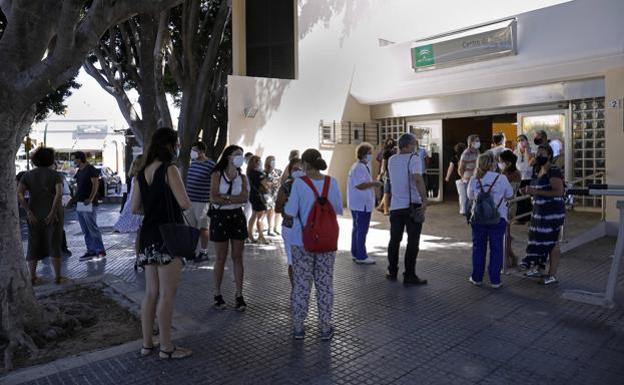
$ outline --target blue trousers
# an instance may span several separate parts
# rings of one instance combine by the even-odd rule
[[[87,252],[92,253],[98,253],[105,252],[105,250],[100,230],[97,224],[97,217],[95,209],[91,212],[77,212],[77,215],[80,226],[84,236]]]
[[[472,239],[473,243],[472,256],[473,267],[472,274],[472,279],[476,282],[482,282],[484,274],[488,242],[490,249],[490,260],[488,270],[491,285],[501,283],[500,275],[503,259],[504,237],[506,230],[507,223],[505,219],[501,218],[499,223],[495,225],[472,225]]]
[[[372,212],[358,211],[351,210],[353,219],[352,238],[351,253],[353,257],[358,260],[363,260],[368,257],[366,247],[366,239],[369,228]]]

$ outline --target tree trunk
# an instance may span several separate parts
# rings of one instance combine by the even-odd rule
[[[0,165],[0,200],[0,267],[0,338],[9,342],[5,352],[5,361],[4,370],[12,370],[11,359],[13,351],[18,345],[26,345],[36,354],[36,347],[26,332],[38,329],[42,326],[43,318],[32,289],[29,272],[25,261],[20,232],[14,163],[16,154],[16,146],[23,138],[22,134],[29,128],[33,121],[32,108],[21,111],[8,103],[0,103]]]

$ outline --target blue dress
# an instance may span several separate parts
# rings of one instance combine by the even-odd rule
[[[564,197],[551,197],[535,196],[533,204],[533,209],[529,231],[529,237],[526,252],[526,256],[523,260],[523,264],[528,267],[535,266],[544,267],[549,255],[553,248],[557,245],[560,231],[565,219],[565,206]],[[539,190],[546,191],[551,191],[550,178],[563,178],[561,171],[558,167],[552,166],[547,173],[541,176],[534,175],[531,185]]]

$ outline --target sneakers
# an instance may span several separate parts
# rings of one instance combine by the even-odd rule
[[[217,295],[215,296],[214,297],[214,308],[218,310],[225,310],[227,307],[226,303],[224,300],[222,295]]]
[[[394,273],[386,272],[386,274],[385,276],[387,280],[392,281],[397,281],[397,273]]]
[[[105,251],[97,253],[97,257],[98,259],[102,259],[106,258],[107,255]]]
[[[524,275],[527,277],[532,278],[540,277],[542,275],[540,272],[538,267],[536,266],[534,266],[534,267],[527,271],[526,271]]]
[[[97,256],[97,253],[93,252],[87,252],[78,259],[81,261],[88,260],[92,259],[92,258]]]
[[[334,333],[334,329],[333,326],[326,330],[322,331],[321,332],[321,340],[324,341],[330,341],[333,337]]]
[[[208,260],[209,258],[209,256],[208,251],[204,250],[202,250],[196,255],[194,260],[197,262],[197,261],[201,261]]]
[[[296,340],[303,340],[305,337],[305,330],[303,326],[295,326],[293,329],[293,338]]]
[[[355,263],[359,264],[368,265],[375,264],[376,262],[376,261],[369,257],[365,258],[367,259],[354,259]]]
[[[417,276],[415,275],[413,276],[404,276],[403,283],[406,286],[415,286],[428,284],[426,279],[421,279]]]
[[[492,287],[490,288],[497,289],[499,288],[502,287],[502,283],[497,283],[499,284],[493,284],[489,285]]]
[[[470,276],[468,280],[469,280],[469,282],[475,286],[479,286],[478,287],[482,286],[482,282],[480,281],[476,282],[478,281],[473,280],[472,276]]]
[[[244,298],[241,296],[235,298],[236,306],[235,304],[235,309],[240,312],[241,312],[245,311],[247,306],[245,300],[244,302]]]
[[[554,276],[553,275],[549,275],[539,282],[540,284],[545,285],[549,285],[553,284],[558,283],[558,279]]]

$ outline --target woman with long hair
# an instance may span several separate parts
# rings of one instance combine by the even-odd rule
[[[529,229],[529,238],[526,250],[526,256],[523,260],[521,266],[524,270],[530,270],[525,274],[530,277],[542,277],[540,270],[545,268],[546,262],[549,261],[549,272],[539,283],[547,285],[559,282],[556,276],[560,258],[559,235],[565,219],[564,183],[561,169],[553,165],[553,150],[549,144],[544,144],[539,146],[536,153],[534,178],[530,186],[525,187],[521,192],[532,196],[534,201],[531,222]]]
[[[522,178],[520,171],[516,167],[517,161],[517,157],[511,150],[507,149],[499,154],[498,164],[498,168],[504,176],[506,176],[512,187],[514,197],[517,196]],[[517,208],[517,204],[515,203],[508,206],[508,217],[505,241],[505,259],[507,267],[517,267],[517,257],[513,251],[512,247],[511,220],[516,214]]]
[[[336,181],[333,177],[327,177],[320,172],[327,169],[327,165],[318,150],[308,149],[302,155],[303,168],[307,176],[295,179],[289,198],[284,210],[287,215],[293,218],[292,235],[291,241],[292,245],[294,284],[292,295],[293,328],[293,337],[299,340],[305,337],[304,323],[308,313],[308,309],[310,292],[313,280],[316,290],[318,313],[322,340],[332,340],[334,330],[331,322],[333,302],[333,274],[336,252],[317,253],[308,251],[304,248],[303,235],[303,230],[317,198],[315,193],[306,181],[313,185],[319,197],[327,182],[327,202],[331,204],[336,214],[341,215],[343,211],[341,194]],[[304,182],[304,177],[310,178]]]
[[[279,217],[275,215],[275,203],[279,189],[282,172],[281,170],[275,168],[275,158],[273,155],[266,157],[264,164],[264,172],[267,177],[269,190],[265,195],[265,200],[267,203],[267,210],[266,214],[268,223],[268,230],[267,235],[270,236],[279,235],[278,227]]]
[[[378,176],[378,180],[384,183],[383,195],[382,199],[380,203],[376,209],[381,212],[385,215],[389,215],[391,200],[391,184],[388,171],[388,162],[391,156],[395,155],[397,153],[396,142],[393,138],[390,138],[385,141],[384,148],[382,155],[382,161],[380,169],[380,172]]]
[[[133,214],[145,214],[140,231],[139,252],[136,264],[144,268],[146,289],[141,308],[141,317],[143,340],[142,356],[150,355],[155,346],[152,338],[154,318],[157,317],[159,329],[160,349],[159,357],[163,359],[179,359],[188,357],[192,354],[191,350],[174,346],[171,337],[171,329],[174,300],[181,274],[184,258],[169,253],[159,230],[160,225],[173,222],[183,223],[182,210],[187,209],[191,206],[179,170],[173,162],[177,156],[179,146],[177,133],[170,128],[159,128],[153,135],[146,155],[144,165],[132,182],[136,187],[131,198]],[[168,202],[166,210],[163,208],[164,202]]]
[[[488,243],[490,250],[490,258],[488,270],[491,287],[498,288],[502,285],[500,276],[503,259],[503,239],[507,226],[508,210],[505,200],[513,199],[513,190],[506,177],[493,171],[496,167],[492,153],[486,152],[477,158],[475,174],[470,178],[467,189],[467,197],[472,201],[476,201],[480,194],[489,193],[493,202],[496,206],[500,217],[497,224],[485,224],[471,223],[473,244],[472,255],[473,269],[468,281],[477,286],[481,286],[483,281]]]
[[[243,209],[249,197],[247,178],[240,172],[244,162],[243,149],[235,145],[230,145],[223,152],[213,171],[211,178],[210,240],[215,243],[216,253],[216,260],[214,268],[215,285],[214,290],[214,307],[221,310],[226,309],[227,305],[222,295],[221,286],[223,280],[224,268],[229,246],[231,249],[231,254],[233,262],[236,286],[235,301],[235,310],[244,311],[247,305],[243,297],[243,284],[244,270],[243,261],[244,241],[248,236],[245,213]]]
[[[250,159],[247,166],[246,174],[249,179],[250,188],[249,195],[249,200],[252,206],[252,213],[248,223],[248,234],[249,238],[252,243],[269,244],[265,238],[263,232],[263,220],[267,210],[267,204],[265,195],[269,190],[269,183],[266,175],[263,170],[260,157],[254,155]],[[258,232],[258,238],[253,238],[253,230],[255,224]]]

